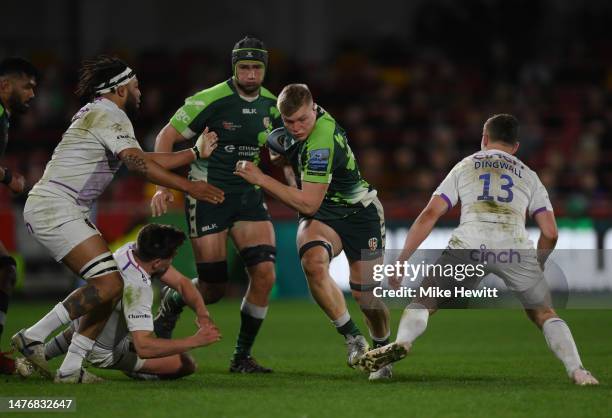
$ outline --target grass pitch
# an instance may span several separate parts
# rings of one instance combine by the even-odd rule
[[[561,311],[561,315],[570,325],[585,364],[602,383],[599,387],[576,387],[570,383],[562,366],[548,349],[541,333],[517,310],[444,310],[430,319],[428,330],[416,343],[412,353],[396,366],[393,381],[369,382],[366,374],[347,368],[343,341],[317,306],[310,301],[273,301],[254,350],[254,355],[263,364],[275,369],[271,375],[233,375],[227,371],[239,324],[238,301],[225,302],[209,307],[224,336],[220,343],[193,351],[200,367],[196,374],[181,380],[169,382],[134,382],[118,371],[93,370],[108,381],[97,385],[56,385],[39,377],[23,380],[16,376],[0,376],[0,397],[76,397],[77,412],[68,415],[106,418],[133,417],[382,417],[587,417],[611,416],[612,407],[612,312],[603,310]],[[14,303],[11,307],[3,340],[4,347],[15,331],[32,323],[51,307],[53,303],[25,304]],[[174,335],[185,336],[193,330],[193,316],[186,311]],[[364,332],[365,326],[356,306],[352,305],[351,312]],[[401,311],[395,308],[392,312],[394,336]],[[20,413],[16,416],[42,416],[47,412]],[[51,365],[59,368],[59,360],[54,360]]]

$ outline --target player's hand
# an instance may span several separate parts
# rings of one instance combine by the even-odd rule
[[[160,216],[166,213],[168,208],[168,203],[173,202],[174,200],[174,196],[172,192],[167,189],[163,188],[158,188],[151,200],[151,211],[153,217]]]
[[[397,290],[400,288],[402,283],[403,277],[399,277],[398,275],[391,275],[393,276],[389,277],[388,282],[389,285],[392,289]]]
[[[8,186],[11,191],[16,194],[19,194],[23,192],[25,188],[25,180],[24,176],[18,173],[12,173],[12,179]]]
[[[218,135],[214,132],[209,132],[209,128],[207,126],[204,131],[198,138],[194,147],[198,149],[199,158],[204,159],[208,158],[217,147],[218,143]]]
[[[262,182],[265,175],[263,173],[256,165],[249,161],[242,160],[237,162],[234,173],[244,179],[248,182],[255,185],[261,185]]]
[[[217,327],[214,324],[210,323],[199,328],[193,336],[194,341],[197,347],[200,347],[209,345],[219,341],[221,339],[221,335]]]
[[[205,201],[214,204],[218,204],[224,202],[224,192],[220,189],[206,182],[202,181],[191,181],[190,190],[187,192],[194,198],[201,201]]]

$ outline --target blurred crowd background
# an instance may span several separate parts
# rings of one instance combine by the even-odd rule
[[[358,2],[313,0],[307,3],[275,1],[253,1],[246,4],[212,4],[192,1],[106,2],[67,0],[28,3],[28,13],[20,1],[3,1],[0,56],[20,54],[32,60],[43,73],[32,110],[11,125],[9,150],[2,163],[26,175],[29,185],[36,183],[75,111],[81,106],[74,94],[79,60],[100,53],[115,54],[127,60],[138,73],[143,94],[141,113],[133,125],[144,149],[152,150],[156,135],[187,96],[231,77],[230,52],[234,43],[246,34],[260,37],[270,50],[270,63],[265,84],[275,94],[289,82],[306,82],[317,100],[347,131],[364,177],[378,189],[388,220],[408,220],[416,216],[440,181],[459,159],[479,149],[483,122],[493,113],[514,113],[522,123],[519,157],[539,174],[549,192],[558,217],[604,219],[612,217],[612,3],[605,1],[537,0],[483,0],[463,1],[439,0]],[[147,216],[152,188],[136,177],[121,173],[100,201],[99,214],[115,213],[106,228],[112,234]],[[0,219],[6,226],[26,197],[12,197],[6,188],[0,188]],[[271,201],[274,219],[293,219],[294,213]]]

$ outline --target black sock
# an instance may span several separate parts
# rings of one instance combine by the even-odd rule
[[[362,335],[362,334],[356,325],[352,320],[353,319],[348,319],[350,320],[343,325],[339,327],[336,327],[337,332],[344,336],[345,338],[349,336],[349,335],[354,336]]]
[[[241,318],[241,326],[234,353],[234,358],[241,358],[250,356],[251,349],[263,321],[264,319],[256,318],[241,310],[240,314]]]

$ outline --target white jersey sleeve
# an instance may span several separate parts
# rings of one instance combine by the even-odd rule
[[[550,201],[548,193],[545,187],[542,183],[538,176],[534,174],[535,181],[532,190],[532,195],[529,203],[528,210],[530,216],[533,217],[538,213],[542,211],[553,211],[552,205]]]
[[[93,130],[94,134],[100,141],[114,156],[118,156],[120,152],[126,149],[133,148],[142,149],[136,139],[132,123],[124,112],[114,112],[108,114],[106,118],[100,120],[100,122]]]
[[[434,192],[433,195],[437,195],[443,198],[447,202],[449,210],[456,205],[459,199],[458,177],[457,173],[459,173],[461,161],[453,168],[442,182]]]

